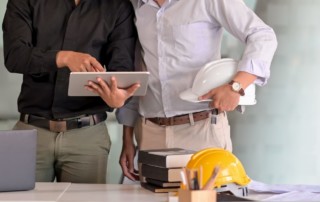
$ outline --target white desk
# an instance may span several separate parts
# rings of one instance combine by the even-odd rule
[[[134,202],[162,202],[167,201],[168,196],[166,193],[162,194],[156,194],[149,191],[141,188],[140,185],[131,185],[109,184],[82,184],[60,183],[36,183],[36,186],[34,190],[27,191],[11,192],[4,192],[0,193],[0,201],[22,201],[37,202],[44,201],[48,202],[50,201],[55,202],[59,201],[60,202],[73,201],[80,202],[84,201],[105,202],[119,202],[123,201]]]
[[[81,202],[87,201],[94,202],[164,202],[168,201],[168,193],[154,193],[144,189],[140,187],[140,185],[105,184],[83,184],[61,183],[36,183],[36,186],[34,190],[27,191],[13,192],[4,192],[0,193],[0,201],[8,201],[41,202],[68,202],[66,201]],[[266,197],[266,195],[254,193],[250,195],[250,198],[258,200]]]

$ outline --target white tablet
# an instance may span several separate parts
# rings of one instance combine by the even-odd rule
[[[99,77],[105,80],[109,85],[112,76],[116,77],[118,88],[126,88],[136,83],[140,83],[140,86],[135,92],[133,96],[145,96],[148,84],[149,72],[71,72],[70,75],[68,93],[69,96],[99,96],[91,91],[85,89],[85,85],[90,81],[96,82],[96,79]]]

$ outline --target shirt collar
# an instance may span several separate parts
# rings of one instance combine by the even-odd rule
[[[148,1],[146,0],[138,0],[138,4],[137,7],[139,8]]]
[[[148,3],[150,1],[154,1],[152,0],[138,0],[138,4],[137,7],[139,8],[144,4]],[[168,0],[169,3],[172,3],[170,2],[174,0]],[[176,0],[174,1],[178,1],[180,0]]]

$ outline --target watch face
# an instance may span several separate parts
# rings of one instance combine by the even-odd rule
[[[241,85],[239,83],[235,82],[233,82],[232,86],[233,90],[237,91],[237,92],[241,89]]]

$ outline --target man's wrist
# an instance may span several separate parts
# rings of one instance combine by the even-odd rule
[[[233,80],[229,82],[229,84],[231,87],[231,88],[233,91],[238,93],[242,96],[246,95],[245,94],[244,89],[242,87],[241,83],[234,80]]]
[[[67,61],[66,63],[67,59],[66,55],[67,51],[59,51],[57,54],[56,59],[56,63],[58,68],[65,67],[67,63]]]

